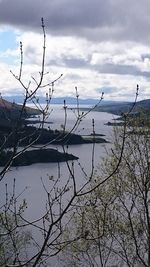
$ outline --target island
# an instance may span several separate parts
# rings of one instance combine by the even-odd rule
[[[11,166],[27,166],[32,164],[37,163],[61,162],[71,160],[76,160],[79,158],[71,154],[65,153],[60,152],[55,149],[48,148],[44,149],[40,148],[42,149],[35,149],[26,151],[22,153],[17,157],[13,160]],[[0,165],[1,167],[6,165],[10,158],[11,158],[13,154],[14,153],[10,150],[6,151],[2,151],[4,152],[0,154]]]

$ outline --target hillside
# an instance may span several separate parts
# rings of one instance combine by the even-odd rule
[[[116,115],[120,115],[127,112],[132,108],[133,104],[133,102],[128,102],[122,103],[124,102],[119,103],[116,102],[111,104],[103,106],[98,106],[100,107],[95,108],[96,111],[105,112],[111,113]],[[150,115],[150,99],[145,99],[147,100],[138,101],[135,106],[132,112],[137,112],[142,111],[149,115]]]
[[[8,101],[2,98],[0,98],[0,126],[7,127],[12,127],[14,123],[20,116],[20,114],[22,110],[22,105],[17,104],[13,102]],[[22,119],[25,119],[32,116],[39,115],[40,113],[40,111],[34,108],[26,107],[25,108],[22,114]]]
[[[4,112],[4,109],[7,113],[7,111],[11,112],[9,111],[14,112],[12,111],[17,112],[22,110],[22,105],[20,104],[16,104],[15,102],[11,102],[5,99],[1,98],[0,99],[0,111],[3,110]],[[26,114],[26,116],[34,115],[38,115],[40,113],[38,109],[37,111],[37,109],[26,106],[25,109],[24,114]]]

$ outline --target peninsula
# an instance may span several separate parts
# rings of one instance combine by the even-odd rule
[[[79,159],[75,156],[67,153],[63,153],[51,148],[46,147],[52,145],[76,145],[94,143],[108,143],[101,135],[96,135],[83,136],[61,130],[61,131],[56,130],[52,130],[49,128],[44,128],[43,126],[37,127],[29,124],[29,118],[34,116],[33,120],[37,121],[36,116],[37,114],[39,117],[39,110],[34,109],[30,108],[26,108],[22,115],[21,120],[18,119],[20,114],[21,106],[1,99],[0,104],[0,147],[2,148],[0,154],[0,166],[4,166],[13,156],[13,151],[15,147],[16,152],[14,153],[18,153],[19,147],[25,147],[29,146],[30,149],[25,151],[17,156],[13,161],[12,166],[22,166],[40,162],[44,163],[49,162],[58,162]],[[31,149],[30,144],[35,147]]]

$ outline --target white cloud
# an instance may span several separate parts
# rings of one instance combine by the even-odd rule
[[[82,98],[87,97],[99,97],[101,91],[106,88],[114,88],[114,92],[106,90],[105,99],[125,99],[132,100],[132,96],[134,97],[136,85],[138,83],[142,84],[142,88],[144,88],[144,98],[145,95],[149,96],[149,80],[150,76],[149,72],[150,68],[150,46],[127,41],[121,43],[108,41],[97,42],[93,42],[84,38],[72,36],[55,36],[47,34],[46,41],[46,67],[45,71],[50,73],[44,77],[46,83],[51,81],[56,78],[62,73],[64,74],[60,81],[56,83],[55,96],[64,96],[74,94],[74,87],[78,86],[80,95]],[[43,42],[43,35],[36,32],[22,31],[15,31],[16,39],[17,44],[21,41],[23,42],[24,59],[23,72],[23,81],[27,85],[32,76],[39,80],[39,73],[41,70],[41,62]],[[0,63],[0,70],[3,75],[1,76],[0,87],[0,92],[14,94],[14,88],[18,88],[15,93],[24,92],[21,87],[9,73],[9,69],[12,69],[17,76],[19,69],[19,46],[15,49],[8,49],[2,53],[0,53],[0,57],[14,57],[17,63],[15,66],[11,66]],[[40,93],[45,95],[45,89],[41,89]],[[33,81],[33,87],[35,84]]]

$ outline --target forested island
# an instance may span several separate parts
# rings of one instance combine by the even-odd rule
[[[13,160],[11,166],[27,166],[36,163],[42,163],[57,162],[61,162],[71,160],[76,160],[79,158],[71,154],[65,153],[60,152],[55,149],[47,148],[48,149],[44,149],[40,148],[42,149],[35,149],[26,151],[22,153],[17,157]],[[7,151],[3,151],[0,155],[0,166],[5,166],[10,158],[12,157],[13,153],[13,151],[9,150]]]

